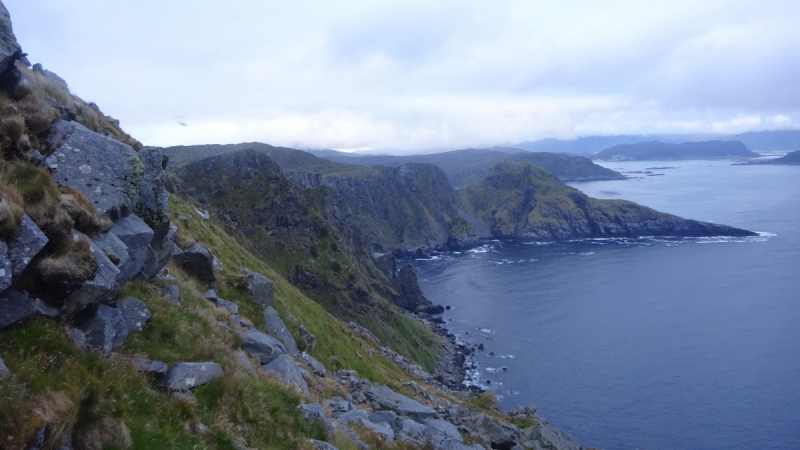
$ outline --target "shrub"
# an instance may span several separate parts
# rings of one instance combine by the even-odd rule
[[[0,146],[6,159],[29,159],[27,152],[30,150],[30,142],[26,133],[25,124],[23,118],[17,115],[0,119]]]

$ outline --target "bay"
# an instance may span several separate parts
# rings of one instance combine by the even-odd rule
[[[537,403],[540,414],[554,426],[570,433],[583,445],[606,449],[728,449],[747,448],[800,449],[800,200],[800,166],[735,166],[726,161],[649,162],[604,163],[620,172],[634,172],[628,180],[572,184],[592,197],[626,199],[684,217],[726,224],[763,233],[755,239],[621,239],[542,244],[494,242],[468,252],[447,253],[428,260],[413,261],[425,295],[434,302],[453,307],[442,315],[460,340],[487,347],[476,355],[475,383],[494,389],[505,411],[518,404]]]

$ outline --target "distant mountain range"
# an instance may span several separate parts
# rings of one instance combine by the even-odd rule
[[[537,152],[548,152],[586,154],[593,154],[620,144],[631,144],[649,141],[659,141],[669,143],[679,143],[696,141],[727,140],[742,142],[749,149],[755,151],[791,151],[800,149],[800,130],[779,130],[777,131],[770,131],[748,132],[734,135],[714,134],[682,134],[648,135],[589,136],[570,140],[546,139],[518,143],[508,146],[520,149]]]

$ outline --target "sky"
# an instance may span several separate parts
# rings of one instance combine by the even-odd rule
[[[166,146],[257,141],[294,148],[355,150],[393,149],[396,153],[509,144],[546,138],[568,139],[590,135],[691,133],[739,133],[751,130],[800,129],[800,1],[677,0],[663,1],[430,1],[391,1],[88,0],[2,0],[11,14],[15,35],[30,59],[66,79],[72,92],[121,121],[122,128],[146,145]]]

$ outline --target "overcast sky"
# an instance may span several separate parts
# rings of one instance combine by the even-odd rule
[[[752,130],[800,128],[800,1],[500,1],[386,1],[86,0],[3,0],[11,13],[15,34],[32,62],[38,62],[66,79],[74,93],[122,121],[123,128],[148,146],[255,141],[301,148],[369,149],[386,148],[410,150],[488,146],[550,137],[563,138],[598,134],[735,133]]]

